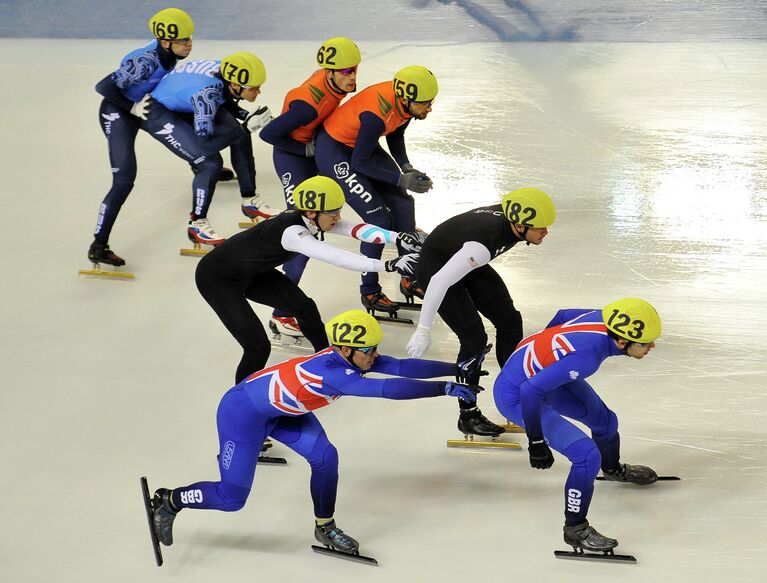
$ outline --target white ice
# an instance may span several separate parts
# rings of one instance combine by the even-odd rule
[[[412,164],[434,177],[435,191],[417,197],[417,221],[426,231],[457,212],[493,202],[511,188],[534,184],[553,195],[559,216],[542,247],[518,246],[494,262],[525,319],[525,332],[538,330],[560,307],[596,307],[629,294],[651,300],[662,314],[664,334],[646,360],[610,359],[590,380],[621,421],[623,459],[683,478],[645,488],[598,483],[589,518],[599,530],[620,540],[620,551],[638,556],[633,567],[554,560],[552,550],[562,548],[562,491],[569,464],[561,455],[548,473],[529,468],[526,451],[487,453],[448,450],[445,439],[456,439],[456,404],[447,398],[403,402],[347,398],[318,413],[341,457],[337,520],[381,565],[374,568],[314,555],[308,464],[278,443],[273,451],[288,458],[288,467],[259,467],[248,506],[236,513],[183,511],[176,522],[174,547],[164,549],[166,566],[154,566],[137,478],[146,474],[154,488],[217,478],[215,412],[218,400],[231,383],[241,351],[193,286],[196,260],[180,256],[191,198],[189,169],[143,133],[138,138],[139,176],[109,241],[137,276],[132,282],[80,278],[98,207],[111,182],[106,147],[97,122],[99,98],[92,88],[138,41],[0,40],[3,242],[0,252],[2,390],[0,394],[0,581],[11,582],[287,581],[456,582],[488,580],[583,581],[766,581],[767,530],[763,488],[767,477],[766,361],[767,188],[767,49],[763,43],[516,43],[425,44],[365,42],[360,85],[386,80],[404,64],[424,63],[438,74],[441,90],[430,117],[407,131]],[[214,58],[239,49],[258,51],[270,70],[260,101],[278,110],[286,91],[312,71],[315,42],[241,43],[199,40],[192,56]],[[325,317],[359,305],[358,275],[312,262],[302,283]],[[240,218],[237,187],[221,184],[209,215],[216,229],[232,235]],[[283,200],[268,147],[255,139],[259,189],[273,207]],[[440,321],[429,357],[454,360],[458,342]],[[401,357],[412,327],[385,324],[384,352]],[[492,360],[481,408],[498,422],[490,388],[499,366]],[[285,350],[274,350],[270,363],[293,356]],[[396,296],[396,279],[384,279],[385,290]],[[335,244],[354,250],[353,242],[335,238]],[[265,321],[269,310],[255,307]]]

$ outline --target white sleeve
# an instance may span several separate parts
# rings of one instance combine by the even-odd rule
[[[293,225],[284,230],[281,240],[281,244],[285,250],[295,252],[340,267],[354,271],[363,272],[385,272],[385,265],[383,261],[365,257],[361,255],[337,248],[327,243],[316,240],[305,227],[298,225]]]
[[[463,246],[430,280],[424,298],[419,321],[419,325],[430,329],[443,300],[448,288],[455,284],[473,270],[490,262],[492,257],[490,251],[481,243],[474,241],[467,241]]]
[[[361,241],[371,243],[378,243],[383,244],[396,242],[397,232],[387,230],[377,226],[365,223],[359,223],[352,221],[342,219],[335,224],[334,228],[328,233],[352,237]]]

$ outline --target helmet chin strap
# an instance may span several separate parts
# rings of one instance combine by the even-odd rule
[[[308,218],[304,213],[303,219],[309,231],[313,235],[319,235],[318,239],[321,241],[324,241],[324,235],[325,231],[321,228],[317,219],[319,216],[319,212],[316,219],[312,219]]]
[[[525,242],[527,246],[531,245],[531,244],[526,238],[526,236],[529,230],[529,226],[525,225],[524,224],[524,229],[521,234],[515,227],[514,230],[517,235],[517,236],[521,238],[519,239]]]
[[[333,89],[338,93],[343,95],[347,95],[351,92],[349,91],[345,91],[338,86],[334,80],[332,72],[330,78],[330,83]]]

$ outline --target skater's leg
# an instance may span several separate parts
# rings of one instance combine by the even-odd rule
[[[287,446],[307,460],[311,468],[310,490],[316,518],[324,519],[330,519],[334,516],[338,478],[338,454],[336,448],[330,443],[324,430],[314,414],[309,413],[298,417],[280,417],[274,428],[270,433],[271,437]]]
[[[245,296],[252,301],[280,309],[296,317],[304,335],[318,352],[329,345],[320,314],[314,301],[305,295],[303,291],[282,273],[276,270],[272,270],[258,276],[248,287],[245,292]]]
[[[243,355],[236,370],[235,383],[238,383],[250,374],[263,368],[267,361],[271,351],[271,344],[262,324],[245,297],[245,282],[225,282],[217,275],[214,262],[209,254],[200,260],[195,274],[196,282],[199,291],[243,349]]]
[[[239,140],[235,141],[230,147],[230,157],[232,165],[237,177],[241,197],[253,198],[256,193],[256,171],[251,134],[247,134],[242,136]]]
[[[502,368],[523,337],[522,318],[520,312],[516,310],[507,288],[499,274],[488,264],[473,271],[464,278],[463,282],[479,312],[492,323],[496,331],[495,344],[497,362]]]

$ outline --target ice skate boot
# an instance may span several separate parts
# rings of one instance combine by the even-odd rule
[[[649,485],[655,483],[658,479],[657,473],[649,467],[638,465],[620,464],[619,468],[613,471],[603,470],[603,476],[606,481],[612,481],[636,484],[637,485]]]
[[[413,324],[412,319],[402,318],[398,318],[398,311],[401,306],[387,297],[381,290],[374,293],[361,295],[361,304],[365,307],[367,312],[380,321],[408,324]],[[380,315],[376,312],[381,312],[386,315]]]
[[[193,249],[181,249],[181,255],[190,256],[202,256],[207,254],[208,250],[202,248],[202,245],[218,246],[225,241],[225,237],[220,236],[209,223],[208,218],[200,218],[196,220],[190,220],[188,224],[187,235],[189,239],[193,244]]]
[[[618,546],[618,541],[614,539],[602,535],[589,525],[588,520],[576,525],[563,527],[563,534],[564,542],[572,547],[577,551],[577,549],[594,552],[608,552]]]
[[[95,240],[90,246],[87,254],[88,258],[93,264],[93,269],[87,270],[88,269],[79,270],[80,274],[107,278],[128,279],[133,279],[134,275],[128,272],[118,271],[117,268],[125,265],[125,260],[111,251],[108,244]],[[114,271],[102,271],[100,267],[101,263],[115,267]]]
[[[252,197],[241,197],[241,208],[242,214],[250,219],[250,221],[238,223],[241,228],[249,228],[255,225],[262,219],[268,219],[282,212],[282,210],[271,207],[263,201],[263,200],[258,192]]]
[[[461,410],[457,425],[458,429],[465,435],[473,435],[497,437],[504,433],[504,428],[492,422],[486,418],[478,408]]]
[[[417,283],[413,277],[407,276],[402,276],[400,282],[399,287],[400,291],[405,298],[405,302],[398,304],[402,309],[421,310],[421,304],[415,302],[415,298],[423,299],[425,294],[423,288]]]
[[[290,316],[284,317],[276,316],[272,316],[269,322],[269,328],[272,334],[271,342],[274,347],[297,349],[304,351],[314,352],[313,347],[310,346],[302,332],[298,323],[294,317]]]
[[[161,488],[156,490],[151,501],[153,524],[158,541],[165,546],[171,546],[173,543],[173,535],[172,533],[173,523],[178,512],[172,507],[172,503],[170,499],[171,494],[171,490]]]
[[[364,556],[359,554],[359,543],[336,526],[335,521],[334,520],[322,526],[315,524],[315,539],[324,546],[312,545],[312,550],[318,553],[372,565],[378,565],[376,558]]]

